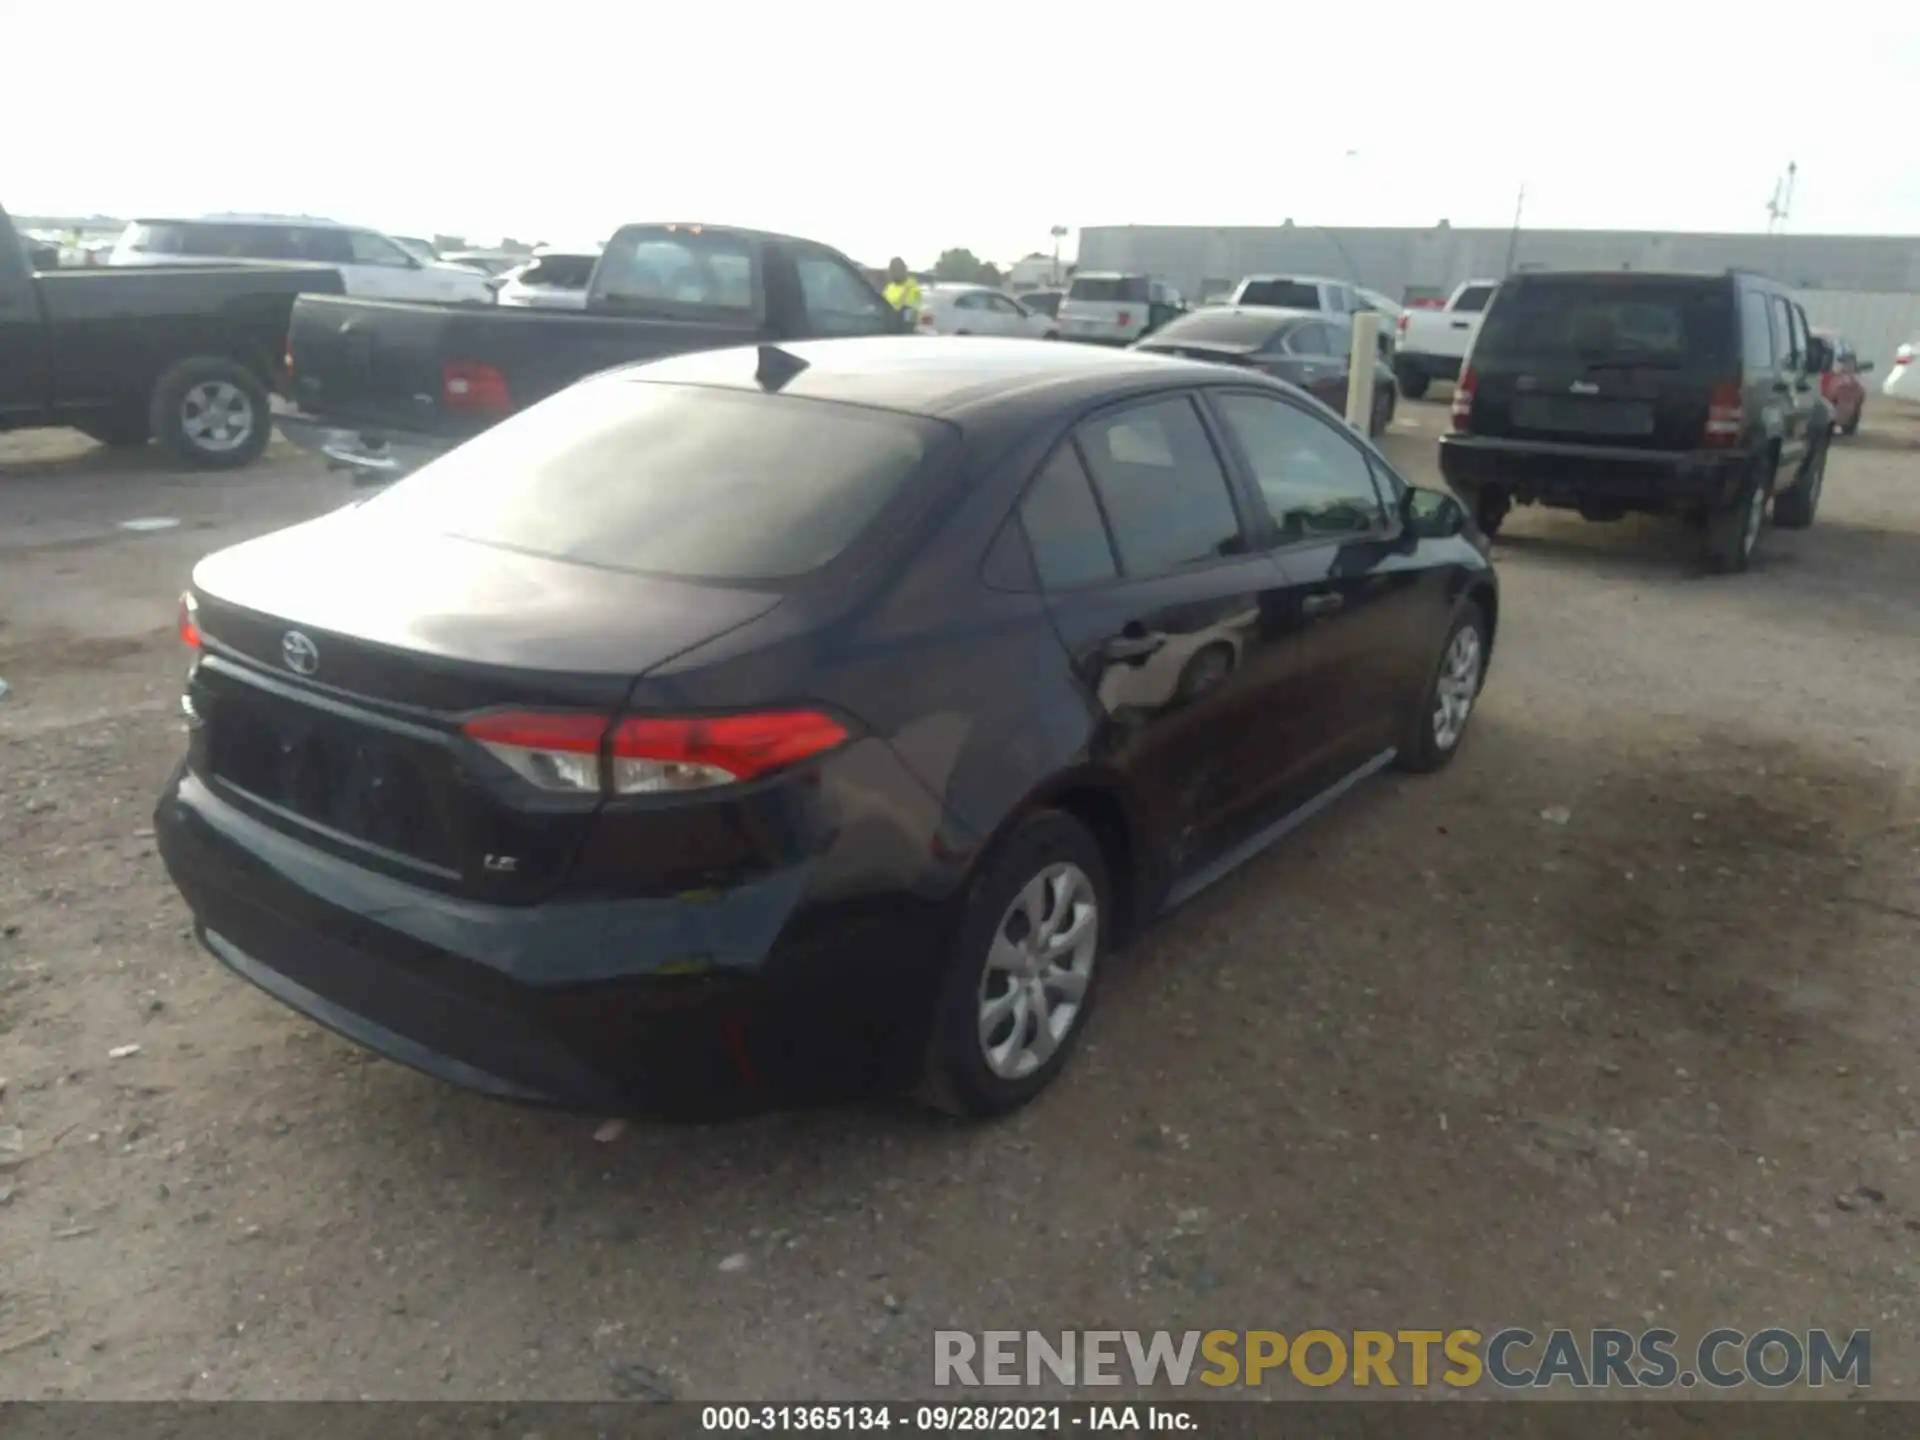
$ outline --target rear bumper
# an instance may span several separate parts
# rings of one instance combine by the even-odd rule
[[[824,919],[808,904],[805,863],[717,895],[492,905],[431,893],[329,856],[254,819],[226,801],[183,765],[155,809],[156,841],[165,865],[193,913],[197,936],[221,963],[308,1018],[390,1059],[446,1081],[501,1098],[592,1111],[710,1118],[787,1102],[842,1098],[907,1083],[920,1034],[906,1013],[932,982],[908,973],[902,959],[940,953],[932,909],[868,912],[855,919]]]
[[[1462,358],[1428,353],[1397,350],[1391,355],[1396,374],[1421,376],[1450,382],[1458,379],[1462,363]]]
[[[1583,501],[1620,504],[1638,508],[1665,509],[1680,505],[1720,505],[1730,502],[1751,458],[1744,452],[1674,452],[1503,439],[1468,435],[1447,435],[1440,442],[1441,470],[1449,484],[1472,488],[1497,487],[1522,501],[1576,509]]]
[[[360,428],[352,424],[326,420],[285,406],[276,408],[274,420],[282,435],[296,447],[323,458],[331,470],[348,470],[357,483],[384,484],[402,477],[454,447],[451,442],[440,438],[387,429]]]

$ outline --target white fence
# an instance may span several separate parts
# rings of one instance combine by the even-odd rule
[[[1899,344],[1920,341],[1920,293],[1881,293],[1819,289],[1794,292],[1816,328],[1837,331],[1851,341],[1860,357],[1875,364],[1875,377],[1884,375]]]

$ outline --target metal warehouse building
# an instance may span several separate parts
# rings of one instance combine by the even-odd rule
[[[1755,269],[1796,288],[1815,324],[1845,331],[1866,357],[1884,363],[1898,344],[1920,337],[1920,237],[1668,233],[1617,231],[1472,229],[1441,224],[1430,228],[1333,228],[1289,224],[1279,227],[1093,226],[1079,232],[1079,269],[1141,271],[1167,280],[1191,298],[1222,293],[1244,275],[1263,272],[1308,273],[1346,278],[1398,300],[1411,293],[1444,293],[1463,280],[1506,274],[1510,248],[1515,269]]]

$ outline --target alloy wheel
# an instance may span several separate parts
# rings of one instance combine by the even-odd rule
[[[257,422],[252,401],[240,388],[228,382],[209,380],[192,386],[181,399],[180,416],[182,430],[196,448],[212,453],[232,452],[247,443]]]
[[[994,932],[977,993],[977,1030],[981,1053],[991,1073],[1003,1079],[1022,1079],[1050,1061],[1080,1019],[1098,950],[1100,915],[1093,881],[1077,864],[1059,861],[1041,870],[1012,900]]]
[[[1466,624],[1456,632],[1445,653],[1437,680],[1435,706],[1432,718],[1434,741],[1438,749],[1446,752],[1459,744],[1479,690],[1483,652],[1479,631],[1473,624]]]

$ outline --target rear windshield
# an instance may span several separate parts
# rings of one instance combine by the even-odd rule
[[[1559,358],[1592,361],[1644,361],[1654,364],[1720,365],[1728,360],[1731,335],[1730,287],[1722,284],[1643,278],[1586,277],[1566,280],[1530,280],[1503,286],[1474,347],[1476,365],[1491,359]]]
[[[728,232],[677,226],[629,227],[616,234],[603,255],[594,294],[605,306],[655,313],[747,319],[758,312],[758,284],[752,246],[745,237]]]
[[[1318,310],[1320,306],[1319,287],[1314,283],[1282,279],[1248,280],[1241,288],[1236,303],[1248,305],[1309,310]]]
[[[1090,276],[1073,279],[1067,297],[1073,301],[1146,303],[1149,299],[1149,280],[1143,276]]]
[[[1260,313],[1243,313],[1228,308],[1196,311],[1175,319],[1154,333],[1149,342],[1154,345],[1204,344],[1263,347],[1284,329],[1284,318]]]
[[[277,223],[225,222],[139,221],[130,224],[119,239],[119,247],[133,254],[215,260],[262,260],[347,262],[353,258],[342,230]]]
[[[574,290],[585,290],[591,277],[596,257],[589,255],[557,255],[539,258],[524,270],[519,277],[522,283]]]
[[[613,569],[715,581],[793,580],[826,566],[857,540],[906,489],[952,432],[939,422],[878,410],[775,395],[617,379],[576,386],[503,422],[366,502],[390,521],[535,555]]]

